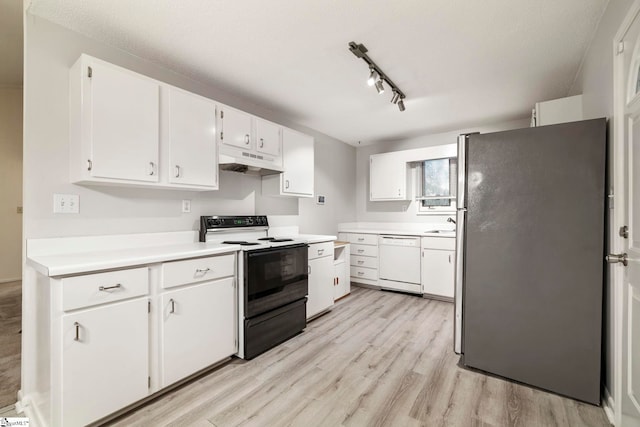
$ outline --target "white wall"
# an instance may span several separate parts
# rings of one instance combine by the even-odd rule
[[[613,40],[626,14],[634,0],[611,0],[599,24],[598,28],[572,88],[570,94],[583,94],[583,110],[586,118],[608,117],[611,121],[613,114]],[[604,318],[604,364],[604,384],[614,400],[616,400],[614,379],[615,359],[615,350],[613,344],[614,322],[614,289],[608,279],[605,291]],[[613,127],[610,122],[609,129],[609,162],[609,173],[613,171],[612,165],[613,155],[612,147]],[[617,231],[610,228],[610,234],[614,235]],[[613,183],[611,174],[608,182]]]
[[[277,116],[247,100],[195,81],[125,52],[71,31],[35,16],[27,15],[25,43],[25,145],[24,150],[25,238],[190,230],[197,230],[199,216],[209,214],[254,214],[283,215],[286,221],[300,224],[302,231],[310,233],[335,233],[339,222],[354,221],[355,149],[325,135],[289,122],[286,117]],[[204,193],[149,189],[127,189],[114,187],[78,186],[69,183],[68,136],[68,70],[81,53],[86,53],[151,77],[219,101],[312,135],[316,144],[316,187],[332,200],[342,205],[327,216],[327,208],[295,199],[261,197],[261,178],[228,172],[221,173],[220,191]],[[65,215],[52,213],[52,193],[80,194],[80,215]],[[192,199],[192,213],[181,214],[181,199]],[[326,153],[336,153],[335,157]]]
[[[356,202],[357,216],[357,221],[366,222],[394,222],[433,223],[443,222],[453,214],[437,215],[417,215],[417,202],[411,201],[369,202],[369,156],[373,154],[412,149],[430,146],[456,143],[459,134],[473,132],[490,132],[528,127],[530,123],[530,118],[519,120],[493,125],[485,125],[472,128],[442,133],[426,135],[398,141],[394,141],[370,146],[358,147],[357,152],[357,163],[356,168],[357,172],[356,191],[357,198]]]
[[[0,87],[0,237],[0,283],[20,279],[22,266],[21,255],[22,215],[17,212],[17,207],[22,206],[22,88]]]

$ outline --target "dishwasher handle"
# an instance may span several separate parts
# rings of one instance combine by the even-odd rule
[[[383,235],[379,237],[379,245],[394,246],[399,246],[420,247],[421,238],[413,236],[401,236]]]

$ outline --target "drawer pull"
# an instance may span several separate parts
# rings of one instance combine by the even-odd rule
[[[363,241],[366,239],[362,237],[361,237],[357,239],[359,240],[357,241]]]
[[[121,289],[123,285],[119,284],[115,284],[117,285],[110,286],[104,287],[106,286],[99,286],[99,291],[108,291],[116,289]]]
[[[170,311],[171,314],[175,313],[175,303],[174,299],[170,299],[171,308]]]
[[[364,251],[364,249],[358,249],[357,252],[359,253],[363,253]]]
[[[74,322],[75,332],[74,342],[75,341],[80,341],[79,333],[80,325],[78,322]]]
[[[210,268],[206,268],[204,269],[196,269],[196,273],[206,274],[207,273],[210,271]]]
[[[322,255],[324,251],[324,249],[318,249],[317,251],[318,255]]]
[[[364,264],[364,261],[362,260],[358,260],[357,263],[360,264]]]
[[[362,271],[356,273],[361,276],[362,275],[364,275],[364,272],[360,272]]]

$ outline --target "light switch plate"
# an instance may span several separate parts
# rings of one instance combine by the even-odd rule
[[[191,200],[182,200],[182,212],[185,213],[190,213],[191,211]]]
[[[57,194],[53,193],[53,213],[66,213],[75,214],[79,213],[79,195],[67,194]]]

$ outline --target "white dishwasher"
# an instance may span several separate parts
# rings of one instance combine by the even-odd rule
[[[421,238],[414,236],[386,235],[380,235],[379,240],[379,284],[382,288],[422,294],[421,281]]]

